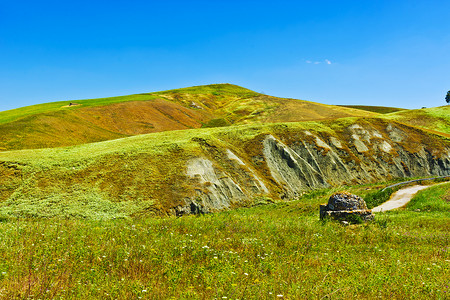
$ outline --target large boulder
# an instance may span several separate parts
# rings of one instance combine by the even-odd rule
[[[360,197],[347,192],[339,192],[332,195],[329,199],[327,205],[320,205],[320,219],[330,218],[351,223],[356,223],[359,221],[368,221],[373,219],[374,217],[370,209],[368,209],[366,204],[364,200]]]

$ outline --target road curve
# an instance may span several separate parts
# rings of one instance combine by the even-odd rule
[[[418,191],[425,189],[432,185],[415,185],[413,186],[407,187],[399,190],[392,194],[391,198],[387,201],[380,205],[372,209],[372,212],[381,212],[391,210],[405,206],[413,197]]]

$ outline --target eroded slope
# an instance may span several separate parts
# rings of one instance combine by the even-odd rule
[[[292,199],[309,190],[338,185],[375,182],[395,177],[409,177],[435,175],[448,175],[450,171],[450,144],[448,139],[411,127],[391,121],[377,119],[342,119],[338,121],[311,122],[263,125],[254,125],[166,132],[137,136],[111,141],[58,149],[26,150],[0,153],[0,194],[1,198],[0,213],[18,216],[44,216],[63,215],[89,217],[116,217],[151,214],[162,215],[180,215],[190,213],[209,212],[241,206],[269,199]]]

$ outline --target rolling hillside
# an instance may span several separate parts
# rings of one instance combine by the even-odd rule
[[[392,113],[393,112],[403,111],[406,109],[401,108],[391,107],[377,106],[357,105],[339,105],[339,106],[357,109],[364,110],[377,113],[384,114]]]
[[[385,115],[383,117],[391,120],[395,120],[402,123],[427,129],[446,135],[448,137],[450,137],[450,106],[440,106],[442,107],[426,108],[422,109],[410,110],[401,111]]]
[[[50,217],[57,216],[95,219],[155,215],[177,215],[212,212],[237,207],[299,197],[305,192],[328,187],[384,181],[391,178],[437,175],[446,175],[450,173],[450,144],[447,138],[391,121],[378,118],[345,118],[345,119],[311,122],[235,126],[189,130],[168,131],[64,148],[43,149],[0,152],[0,215],[18,217]]]
[[[384,115],[357,109],[263,95],[235,85],[218,84],[152,93],[102,99],[56,102],[17,109],[0,113],[1,150],[0,155],[0,217],[69,217],[97,219],[154,215],[176,215],[206,213],[232,208],[287,199],[296,199],[307,191],[338,186],[369,183],[397,178],[450,174],[450,145],[447,132],[449,127],[447,107],[393,113]]]
[[[100,99],[54,102],[0,112],[0,130],[2,137],[0,141],[0,150],[34,149],[76,145],[81,144],[114,139],[135,135],[165,131],[234,125],[325,120],[346,117],[373,117],[375,113],[357,109],[327,105],[300,100],[280,98],[260,94],[238,86],[227,84],[216,84],[152,93]]]

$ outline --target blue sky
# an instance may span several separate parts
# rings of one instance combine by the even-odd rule
[[[232,83],[275,96],[295,98],[330,104],[356,104],[394,106],[408,108],[440,106],[445,104],[444,95],[450,88],[450,1],[376,1],[245,1],[169,1],[83,1],[41,1],[0,0],[0,111],[45,102],[124,95],[213,83]]]

